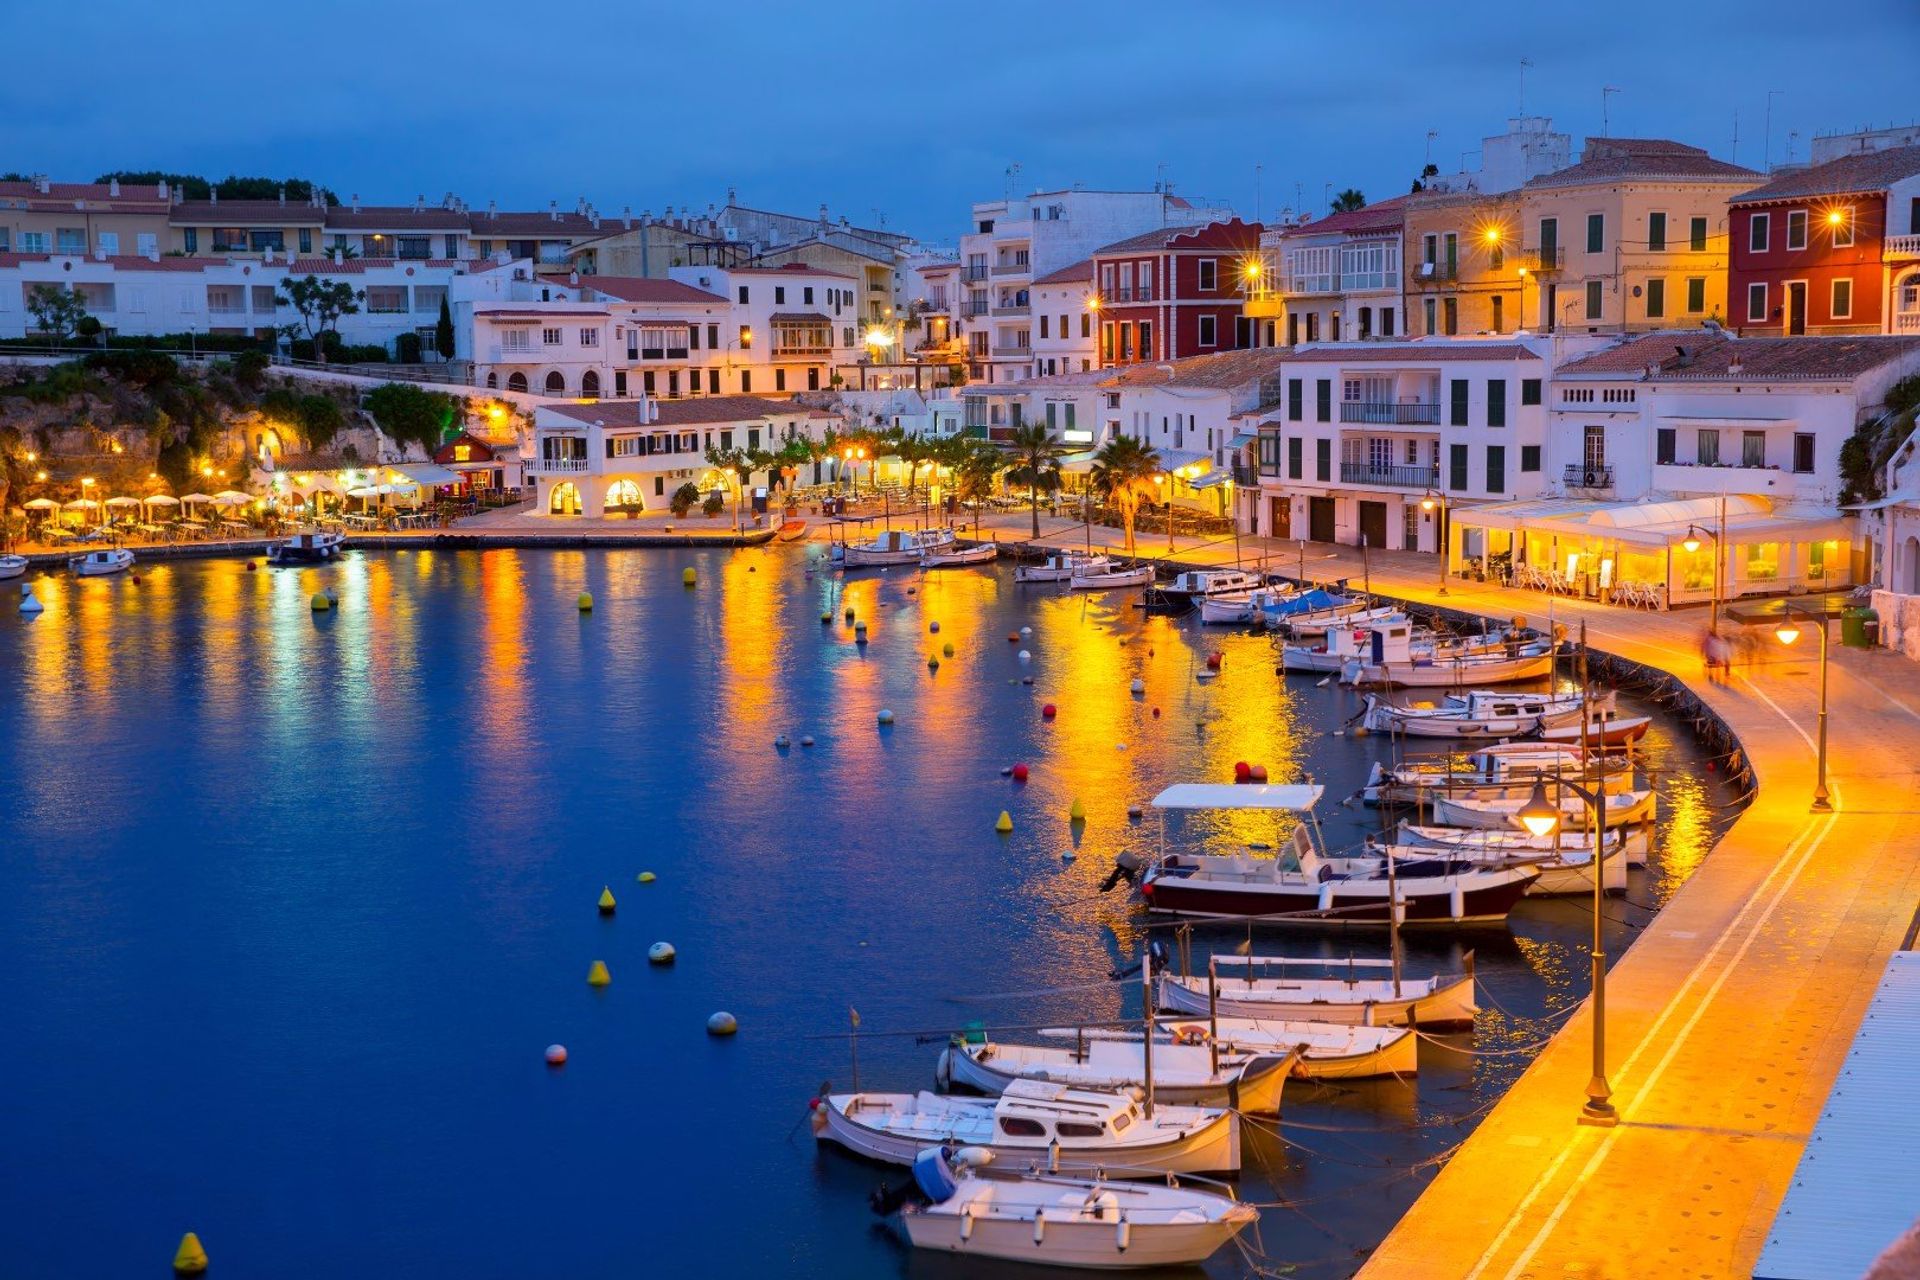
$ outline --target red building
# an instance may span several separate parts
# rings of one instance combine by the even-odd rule
[[[1148,361],[1163,361],[1254,346],[1251,322],[1242,314],[1250,265],[1258,271],[1261,224],[1235,220],[1153,231],[1102,247],[1092,254],[1096,309],[1100,318],[1100,362],[1103,367]]]
[[[1920,333],[1920,146],[1859,153],[1783,175],[1730,201],[1729,325],[1743,334],[1843,334]]]

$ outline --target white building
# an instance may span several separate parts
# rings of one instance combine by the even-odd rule
[[[1037,376],[1043,377],[1093,370],[1098,362],[1098,332],[1094,265],[1089,258],[1037,277],[1031,287],[1033,365]]]
[[[829,389],[836,365],[851,363],[860,352],[864,326],[857,278],[795,264],[777,268],[676,267],[669,272],[672,279],[727,300],[732,312],[719,334],[720,345],[707,351],[708,366],[721,368],[720,391],[727,394],[776,394]]]
[[[835,415],[797,403],[750,396],[723,395],[676,401],[640,399],[540,406],[534,413],[533,438],[522,459],[525,472],[536,488],[534,512],[543,516],[596,518],[666,510],[679,487],[691,483],[703,493],[724,492],[731,507],[738,481],[732,473],[708,464],[706,450],[760,449],[773,453],[791,438],[820,438],[840,421]],[[771,487],[772,478],[762,473],[750,478],[748,490]]]
[[[1436,551],[1448,518],[1475,504],[1539,495],[1545,489],[1546,413],[1544,405],[1551,339],[1495,341],[1435,340],[1311,345],[1295,349],[1283,366],[1283,402],[1260,421],[1258,466],[1261,496],[1255,527],[1264,536],[1376,547]]]
[[[1404,307],[1402,250],[1406,197],[1401,196],[1315,220],[1270,228],[1261,234],[1262,277],[1244,305],[1258,346],[1403,337],[1407,331]]]

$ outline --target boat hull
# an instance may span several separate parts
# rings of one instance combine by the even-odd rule
[[[992,562],[997,556],[997,547],[989,543],[960,549],[930,553],[921,559],[921,566],[929,569],[967,566]]]
[[[1235,1113],[1225,1112],[1173,1139],[1123,1147],[1059,1146],[1057,1171],[1090,1174],[1101,1172],[1117,1177],[1156,1177],[1168,1173],[1237,1173],[1242,1165],[1239,1120]],[[824,1101],[825,1122],[817,1136],[877,1162],[910,1166],[920,1151],[953,1139],[962,1145],[987,1146],[997,1160],[1018,1168],[1037,1162],[1050,1168],[1051,1153],[1046,1146],[972,1142],[932,1126],[908,1135],[864,1125],[846,1113],[858,1109],[860,1095],[838,1095]]]
[[[1199,1265],[1257,1218],[1254,1209],[1235,1205],[1235,1211],[1217,1221],[1128,1223],[1126,1248],[1120,1248],[1117,1222],[1080,1219],[1045,1220],[1037,1243],[1032,1217],[991,1217],[915,1210],[901,1215],[910,1240],[916,1248],[990,1259],[1078,1269],[1119,1270]]]
[[[1074,590],[1098,591],[1146,586],[1154,582],[1155,572],[1151,566],[1143,566],[1137,569],[1121,570],[1089,574],[1075,573],[1069,579],[1069,587]]]
[[[130,552],[119,551],[96,558],[95,554],[69,560],[69,569],[78,576],[103,576],[125,571],[133,566],[134,558]]]
[[[1250,1055],[1244,1070],[1234,1079],[1208,1084],[1187,1084],[1155,1079],[1155,1099],[1170,1104],[1230,1108],[1247,1114],[1280,1115],[1283,1087],[1289,1074],[1291,1053]],[[961,1047],[943,1049],[939,1074],[952,1085],[998,1096],[1016,1079],[1049,1079],[1045,1072],[1026,1073],[1003,1070],[990,1059],[984,1061]],[[1115,1091],[1144,1086],[1144,1079],[1068,1080],[1062,1077],[1060,1083],[1071,1083],[1073,1087]]]
[[[1552,674],[1555,660],[1553,651],[1509,659],[1468,659],[1425,663],[1379,664],[1352,662],[1342,671],[1342,683],[1377,687],[1452,688],[1471,685],[1512,683],[1545,678]]]
[[[1236,995],[1231,978],[1217,983],[1217,1016],[1263,1020],[1304,1020],[1368,1026],[1453,1026],[1471,1022],[1478,1010],[1475,1001],[1475,979],[1469,974],[1422,983],[1419,994],[1348,1001],[1299,1000]],[[1157,999],[1161,1008],[1195,1016],[1208,1015],[1208,992],[1204,983],[1161,975]]]
[[[28,562],[23,556],[0,556],[0,580],[4,580],[23,576],[28,566]]]
[[[270,564],[305,564],[326,563],[336,559],[344,548],[341,543],[313,548],[300,548],[277,545],[269,549],[267,558]]]
[[[1480,830],[1520,830],[1517,816],[1522,800],[1499,802],[1466,800],[1436,793],[1430,799],[1432,825]],[[1656,794],[1649,789],[1631,804],[1609,805],[1606,823],[1610,830],[1646,821],[1654,812]],[[1567,820],[1585,823],[1590,820],[1582,809],[1563,805],[1563,813]],[[1618,796],[1608,796],[1609,801],[1618,800]]]
[[[904,565],[918,565],[923,553],[917,549],[877,551],[862,548],[848,547],[843,554],[842,563],[849,568],[872,567],[888,567]]]
[[[1385,925],[1390,922],[1386,880],[1336,880],[1297,885],[1275,880],[1239,880],[1151,873],[1141,887],[1151,912],[1214,918],[1268,918],[1272,923],[1334,925]],[[1529,869],[1515,868],[1456,876],[1400,878],[1402,927],[1502,923],[1538,873]]]

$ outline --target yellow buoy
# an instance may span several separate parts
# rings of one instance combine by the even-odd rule
[[[1070,812],[1070,822],[1084,822],[1086,818],[1086,810],[1081,800],[1077,798],[1072,801]]]
[[[330,610],[333,606],[332,600],[323,592],[315,592],[310,600],[310,606],[313,612],[324,612]]]
[[[696,585],[697,575],[695,568],[690,565],[683,570],[682,577],[683,585],[690,587]]]
[[[596,987],[604,987],[611,984],[610,973],[604,961],[596,960],[592,963],[587,979],[588,985]]]
[[[577,598],[577,603],[578,607],[581,612],[590,612],[594,605],[593,598],[590,592],[582,591]]]
[[[950,658],[954,656],[955,650],[951,642],[943,645],[942,651],[943,655]]]
[[[638,882],[643,883],[653,883],[656,879],[656,874],[650,871],[642,871],[637,877]]]
[[[598,900],[598,909],[601,914],[613,914],[616,908],[616,901],[610,890],[610,886],[603,886],[603,890]]]
[[[208,1266],[208,1258],[195,1232],[190,1231],[185,1233],[173,1260],[173,1271],[179,1275],[196,1275],[204,1273]]]
[[[1013,822],[1009,812],[1002,810],[995,824],[995,830],[1003,834],[1013,831]]]

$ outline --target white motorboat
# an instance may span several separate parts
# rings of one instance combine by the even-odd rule
[[[320,531],[301,533],[269,546],[266,559],[272,564],[307,564],[328,562],[338,557],[345,549],[345,536],[337,532]]]
[[[1223,1054],[1273,1053],[1292,1048],[1300,1052],[1292,1074],[1306,1079],[1337,1080],[1414,1075],[1418,1069],[1417,1040],[1405,1026],[1369,1026],[1322,1021],[1217,1017],[1210,1021],[1202,1017],[1163,1017],[1156,1020],[1156,1043],[1205,1046],[1216,1042]],[[1038,1032],[1044,1037],[1082,1041],[1111,1039],[1140,1041],[1140,1030],[1116,1027],[1083,1028],[1053,1027]],[[1160,1050],[1156,1046],[1156,1086]]]
[[[1285,602],[1301,595],[1296,589],[1283,587],[1264,587],[1245,591],[1225,592],[1201,597],[1197,603],[1202,624],[1233,625],[1261,622],[1268,607],[1277,608]]]
[[[1402,617],[1397,607],[1387,606],[1365,607],[1356,603],[1355,605],[1301,616],[1284,622],[1284,630],[1291,637],[1300,641],[1325,636],[1332,628],[1366,626]]]
[[[1156,574],[1155,567],[1148,562],[1126,567],[1110,567],[1099,571],[1076,572],[1069,578],[1069,587],[1074,590],[1100,591],[1105,590],[1146,586],[1154,581]]]
[[[1139,885],[1150,911],[1213,918],[1263,918],[1270,922],[1309,925],[1461,925],[1502,922],[1539,872],[1523,866],[1487,868],[1460,861],[1423,862],[1414,875],[1341,874],[1316,847],[1311,812],[1324,790],[1316,785],[1179,784],[1165,790],[1151,802],[1159,810],[1265,809],[1303,814],[1288,846],[1274,856],[1159,853],[1147,866]]]
[[[1592,836],[1582,823],[1582,829],[1575,831],[1564,827],[1552,836],[1535,836],[1521,829],[1478,829],[1402,823],[1395,833],[1394,842],[1401,845],[1458,846],[1493,848],[1511,851],[1552,852],[1562,849],[1586,849],[1592,846]],[[1610,854],[1623,853],[1628,867],[1645,867],[1651,844],[1649,824],[1639,823],[1628,827],[1609,829],[1604,845]]]
[[[1562,743],[1523,741],[1492,743],[1470,750],[1429,757],[1410,757],[1391,769],[1376,762],[1360,795],[1370,805],[1394,803],[1426,803],[1434,793],[1477,799],[1525,795],[1541,777],[1592,775],[1611,794],[1632,790],[1635,770],[1627,757],[1601,757]]]
[[[1330,959],[1214,955],[1213,964],[1221,971],[1214,993],[1214,1003],[1220,1018],[1331,1022],[1354,1026],[1445,1026],[1471,1023],[1477,1011],[1472,952],[1466,953],[1463,973],[1394,980],[1391,959]],[[1157,1002],[1161,1008],[1203,1018],[1209,1013],[1209,975],[1181,976],[1163,972],[1158,980]],[[1346,976],[1330,976],[1343,968]]]
[[[917,565],[926,554],[952,548],[955,538],[953,530],[943,528],[923,530],[891,530],[882,532],[873,542],[861,545],[846,545],[842,562],[848,568],[908,565]]]
[[[1557,646],[1545,640],[1515,645],[1508,653],[1421,657],[1416,656],[1406,663],[1372,663],[1354,658],[1342,667],[1340,682],[1351,685],[1422,687],[1455,687],[1507,683],[1546,678],[1552,674],[1557,654]]]
[[[0,555],[0,580],[15,578],[23,575],[28,567],[29,561],[23,556],[11,554]]]
[[[1405,615],[1396,612],[1371,622],[1342,623],[1326,629],[1322,643],[1289,643],[1282,647],[1282,669],[1289,673],[1326,673],[1339,671],[1349,659],[1365,656],[1382,649],[1389,653],[1408,654],[1412,645],[1412,624]]]
[[[123,548],[113,548],[91,551],[83,556],[71,558],[68,563],[71,571],[80,576],[98,576],[121,572],[130,568],[134,562],[133,552]]]
[[[1261,620],[1268,629],[1284,629],[1293,618],[1338,617],[1365,609],[1364,602],[1323,588],[1315,587],[1289,592],[1279,592],[1260,601]]]
[[[921,566],[928,569],[965,566],[993,562],[998,554],[997,545],[991,542],[982,542],[966,547],[951,545],[926,551],[920,559]]]
[[[1149,609],[1167,613],[1183,613],[1191,609],[1202,599],[1214,596],[1234,596],[1249,592],[1263,585],[1258,577],[1236,569],[1183,570],[1169,581],[1158,585],[1150,592],[1147,602]]]
[[[1202,1106],[1229,1107],[1246,1114],[1279,1115],[1283,1086],[1300,1054],[1294,1046],[1250,1052],[1217,1052],[1213,1047],[1180,1043],[1155,1044],[1149,1064],[1142,1038],[1091,1039],[1073,1048],[1009,1043],[985,1038],[976,1032],[957,1035],[939,1057],[935,1080],[948,1088],[958,1086],[997,1095],[1018,1079],[1049,1081],[1078,1088],[1114,1091],[1144,1087],[1150,1070],[1156,1100]]]
[[[1533,694],[1477,689],[1445,696],[1442,702],[1396,705],[1377,695],[1368,694],[1362,724],[1370,731],[1422,737],[1509,737],[1536,732],[1544,725],[1554,725],[1567,721],[1579,725],[1581,694]],[[1595,697],[1595,705],[1610,712],[1613,704],[1612,692]]]
[[[1458,797],[1436,792],[1430,800],[1433,823],[1439,826],[1497,830],[1520,829],[1518,814],[1529,802],[1530,793],[1483,798]],[[1606,824],[1609,828],[1651,820],[1655,812],[1656,794],[1651,788],[1606,795]],[[1585,827],[1590,820],[1585,801],[1570,794],[1561,794],[1558,805],[1565,824],[1571,828]]]
[[[1650,715],[1618,717],[1608,712],[1596,712],[1585,725],[1585,739],[1590,745],[1604,747],[1623,746],[1643,738],[1653,721]],[[1538,732],[1542,739],[1555,742],[1578,743],[1583,739],[1583,727],[1577,711],[1570,721],[1548,725]]]
[[[1258,1217],[1256,1210],[1224,1193],[1183,1187],[1171,1179],[1164,1183],[1127,1183],[1032,1172],[1004,1175],[990,1169],[993,1153],[964,1147],[951,1157],[935,1146],[918,1153],[913,1162],[914,1180],[927,1203],[902,1205],[901,1218],[913,1247],[991,1259],[1082,1269],[1125,1269],[1196,1266],[1210,1257]]]
[[[1590,895],[1594,886],[1591,850],[1570,848],[1558,851],[1504,850],[1497,847],[1467,844],[1439,846],[1385,846],[1370,839],[1366,857],[1333,860],[1335,865],[1348,864],[1355,870],[1376,868],[1385,856],[1394,856],[1401,874],[1417,874],[1418,863],[1429,858],[1458,859],[1488,866],[1523,864],[1539,869],[1540,875],[1528,889],[1528,897]],[[1627,860],[1617,852],[1601,858],[1602,887],[1606,892],[1623,893],[1627,887]]]
[[[1069,581],[1076,573],[1105,573],[1113,563],[1109,556],[1077,552],[1061,552],[1048,555],[1040,564],[1023,564],[1016,567],[1014,577],[1015,583],[1056,583]]]
[[[997,1099],[977,1099],[934,1094],[870,1093],[835,1094],[822,1099],[813,1116],[816,1136],[883,1163],[910,1164],[922,1148],[943,1143],[991,1148],[998,1160],[1036,1162],[1070,1172],[1104,1171],[1115,1176],[1159,1177],[1167,1173],[1238,1172],[1241,1159],[1238,1115],[1228,1110],[1155,1104],[1150,1115],[1132,1093],[1098,1092],[1031,1080],[1011,1082]]]

